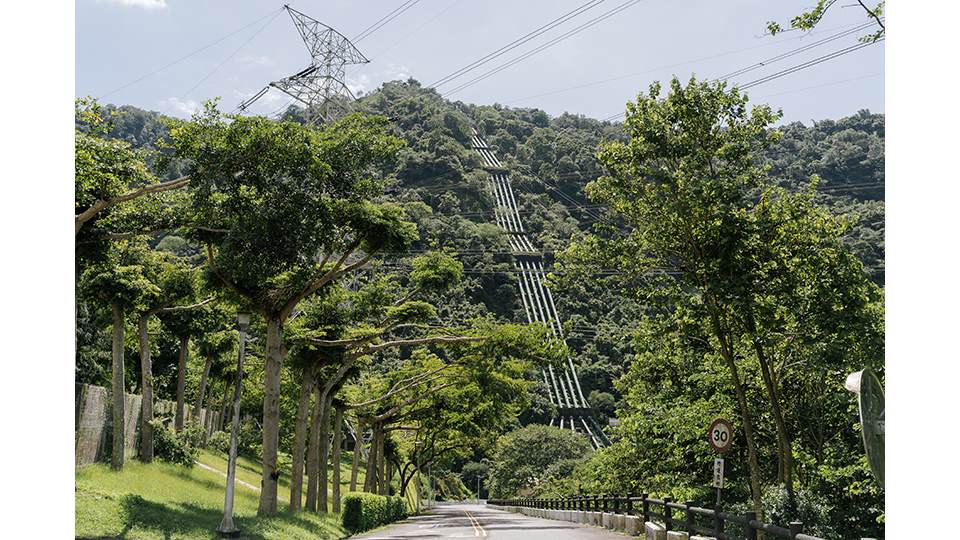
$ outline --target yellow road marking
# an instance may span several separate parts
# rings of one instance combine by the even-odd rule
[[[488,535],[487,531],[483,528],[478,519],[469,512],[465,510],[464,511],[466,515],[470,521],[471,525],[474,529],[474,536],[481,537],[487,537]]]

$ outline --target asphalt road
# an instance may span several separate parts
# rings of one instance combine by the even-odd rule
[[[428,514],[412,517],[400,523],[355,537],[370,540],[391,540],[417,538],[437,539],[454,538],[489,538],[497,540],[546,540],[559,539],[582,540],[624,540],[628,536],[597,527],[560,521],[536,518],[495,509],[482,504],[445,504],[437,507]]]

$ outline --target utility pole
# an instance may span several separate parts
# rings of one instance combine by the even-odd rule
[[[264,95],[271,87],[278,89],[306,106],[307,124],[332,122],[349,112],[350,104],[356,99],[345,83],[345,66],[368,63],[368,59],[358,50],[350,40],[334,29],[286,5],[286,9],[312,57],[310,64],[299,72],[274,82],[238,106],[242,112]]]

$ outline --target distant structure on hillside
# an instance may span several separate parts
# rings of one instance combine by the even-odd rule
[[[285,6],[305,44],[311,56],[310,65],[297,73],[269,84],[256,94],[239,105],[238,109],[243,112],[268,92],[270,88],[276,88],[306,106],[307,123],[329,123],[348,113],[355,97],[344,82],[347,65],[368,63],[369,61],[350,40],[334,29],[292,8]]]
[[[509,241],[519,282],[521,297],[528,322],[540,322],[548,326],[556,338],[565,341],[562,325],[556,309],[552,293],[545,283],[545,272],[540,251],[531,243],[525,232],[508,173],[477,130],[473,129],[473,147],[480,155],[489,176],[489,184],[496,203],[494,214],[497,225],[509,234]],[[608,445],[609,441],[596,420],[592,409],[583,394],[572,359],[568,357],[566,366],[558,371],[551,366],[541,372],[548,391],[550,402],[559,409],[557,416],[551,420],[551,425],[580,432],[588,438],[595,449]]]

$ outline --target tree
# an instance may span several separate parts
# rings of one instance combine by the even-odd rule
[[[722,84],[700,83],[692,79],[685,88],[674,78],[669,95],[661,98],[658,83],[628,106],[626,125],[631,140],[603,145],[599,155],[609,173],[587,186],[594,201],[607,204],[632,228],[626,232],[607,227],[605,235],[589,235],[569,249],[570,260],[625,269],[630,286],[668,326],[701,341],[708,354],[718,353],[727,369],[743,425],[755,510],[762,511],[762,472],[759,465],[755,418],[768,414],[773,420],[778,462],[777,478],[792,501],[794,485],[794,451],[782,393],[784,370],[800,356],[813,363],[807,352],[816,343],[841,338],[861,346],[869,340],[862,332],[872,324],[869,305],[878,298],[859,264],[842,246],[843,223],[812,203],[812,194],[791,194],[773,187],[752,156],[775,140],[778,134],[767,127],[777,116],[765,105],[748,110],[746,97]],[[749,401],[752,373],[759,373],[769,410],[758,413]]]
[[[192,338],[205,335],[222,329],[224,322],[223,317],[208,308],[203,308],[214,299],[212,297],[194,304],[167,308],[159,312],[163,327],[179,340],[179,351],[177,373],[176,400],[176,408],[174,420],[174,429],[178,432],[182,430],[185,424],[187,363],[190,349],[189,345]]]
[[[348,373],[369,354],[393,348],[434,343],[452,343],[476,338],[470,336],[438,335],[422,331],[424,326],[437,317],[432,305],[416,298],[422,295],[440,293],[461,280],[463,273],[462,266],[453,256],[443,253],[429,253],[415,258],[404,288],[400,285],[398,276],[390,274],[373,278],[356,292],[334,285],[328,285],[311,300],[304,302],[304,309],[291,330],[292,340],[299,343],[293,353],[309,378],[301,387],[293,449],[293,479],[291,483],[291,508],[299,510],[302,485],[303,458],[311,391],[317,391],[317,408],[314,417],[311,441],[326,441],[325,431],[331,402],[336,389],[340,387]],[[308,455],[308,470],[319,470],[320,483],[324,485],[325,444],[315,456],[320,465],[313,467]],[[315,506],[311,479],[307,495],[307,508]],[[325,490],[320,489],[320,508],[326,509]]]
[[[182,177],[160,183],[147,168],[142,153],[132,149],[129,143],[120,140],[103,137],[109,125],[102,115],[102,109],[95,101],[88,99],[78,99],[75,106],[77,122],[86,129],[76,128],[75,136],[75,236],[79,235],[82,228],[88,225],[105,211],[123,203],[152,194],[183,188],[189,181],[189,177]]]
[[[137,332],[140,357],[141,392],[141,419],[140,460],[146,463],[152,462],[154,451],[154,429],[152,423],[154,419],[154,392],[152,362],[149,338],[149,322],[155,315],[196,308],[210,300],[190,305],[195,299],[197,288],[197,274],[186,262],[167,253],[152,251],[143,251],[142,258],[145,275],[155,286],[150,295],[144,295],[140,309],[136,310]],[[182,302],[186,304],[175,305]]]
[[[491,446],[496,436],[515,423],[518,415],[529,403],[529,391],[537,377],[537,370],[546,363],[561,364],[566,349],[550,338],[546,328],[539,325],[497,325],[477,320],[468,334],[476,335],[475,339],[445,344],[441,351],[414,350],[409,359],[385,373],[368,375],[351,387],[349,395],[372,396],[361,402],[346,403],[346,407],[359,410],[359,415],[373,432],[368,469],[367,491],[385,491],[390,475],[383,477],[382,471],[387,468],[385,451],[390,431],[400,434],[392,440],[401,450],[394,453],[402,494],[418,471],[436,464],[446,463]]]
[[[159,294],[159,289],[147,276],[144,245],[138,241],[122,241],[110,247],[105,260],[88,267],[80,277],[80,288],[87,294],[109,305],[112,313],[112,382],[111,386],[112,408],[112,444],[111,467],[116,470],[122,469],[125,460],[124,433],[125,384],[124,350],[126,314],[142,308],[145,300]]]
[[[208,332],[200,335],[197,340],[197,353],[206,360],[202,374],[193,411],[193,417],[199,420],[209,381],[213,367],[236,349],[237,345],[237,337],[232,328],[233,324],[233,319],[222,303],[212,307],[209,314],[210,324]]]
[[[584,436],[575,432],[551,426],[537,425],[530,425],[505,434],[498,439],[490,470],[489,485],[490,492],[493,497],[504,498],[528,494],[548,479],[546,472],[553,464],[582,459],[590,453],[593,448]]]
[[[259,514],[276,513],[280,372],[285,354],[283,325],[298,304],[326,285],[368,264],[379,250],[400,251],[417,236],[414,225],[405,221],[402,209],[392,204],[374,204],[369,200],[381,191],[381,184],[373,179],[372,167],[394,157],[402,142],[386,134],[386,119],[352,115],[321,129],[259,118],[223,117],[211,103],[190,122],[179,122],[170,130],[176,158],[187,159],[193,164],[190,187],[193,200],[192,212],[203,226],[194,228],[198,238],[207,245],[208,265],[217,283],[258,310],[266,320],[263,420],[263,476]]]

